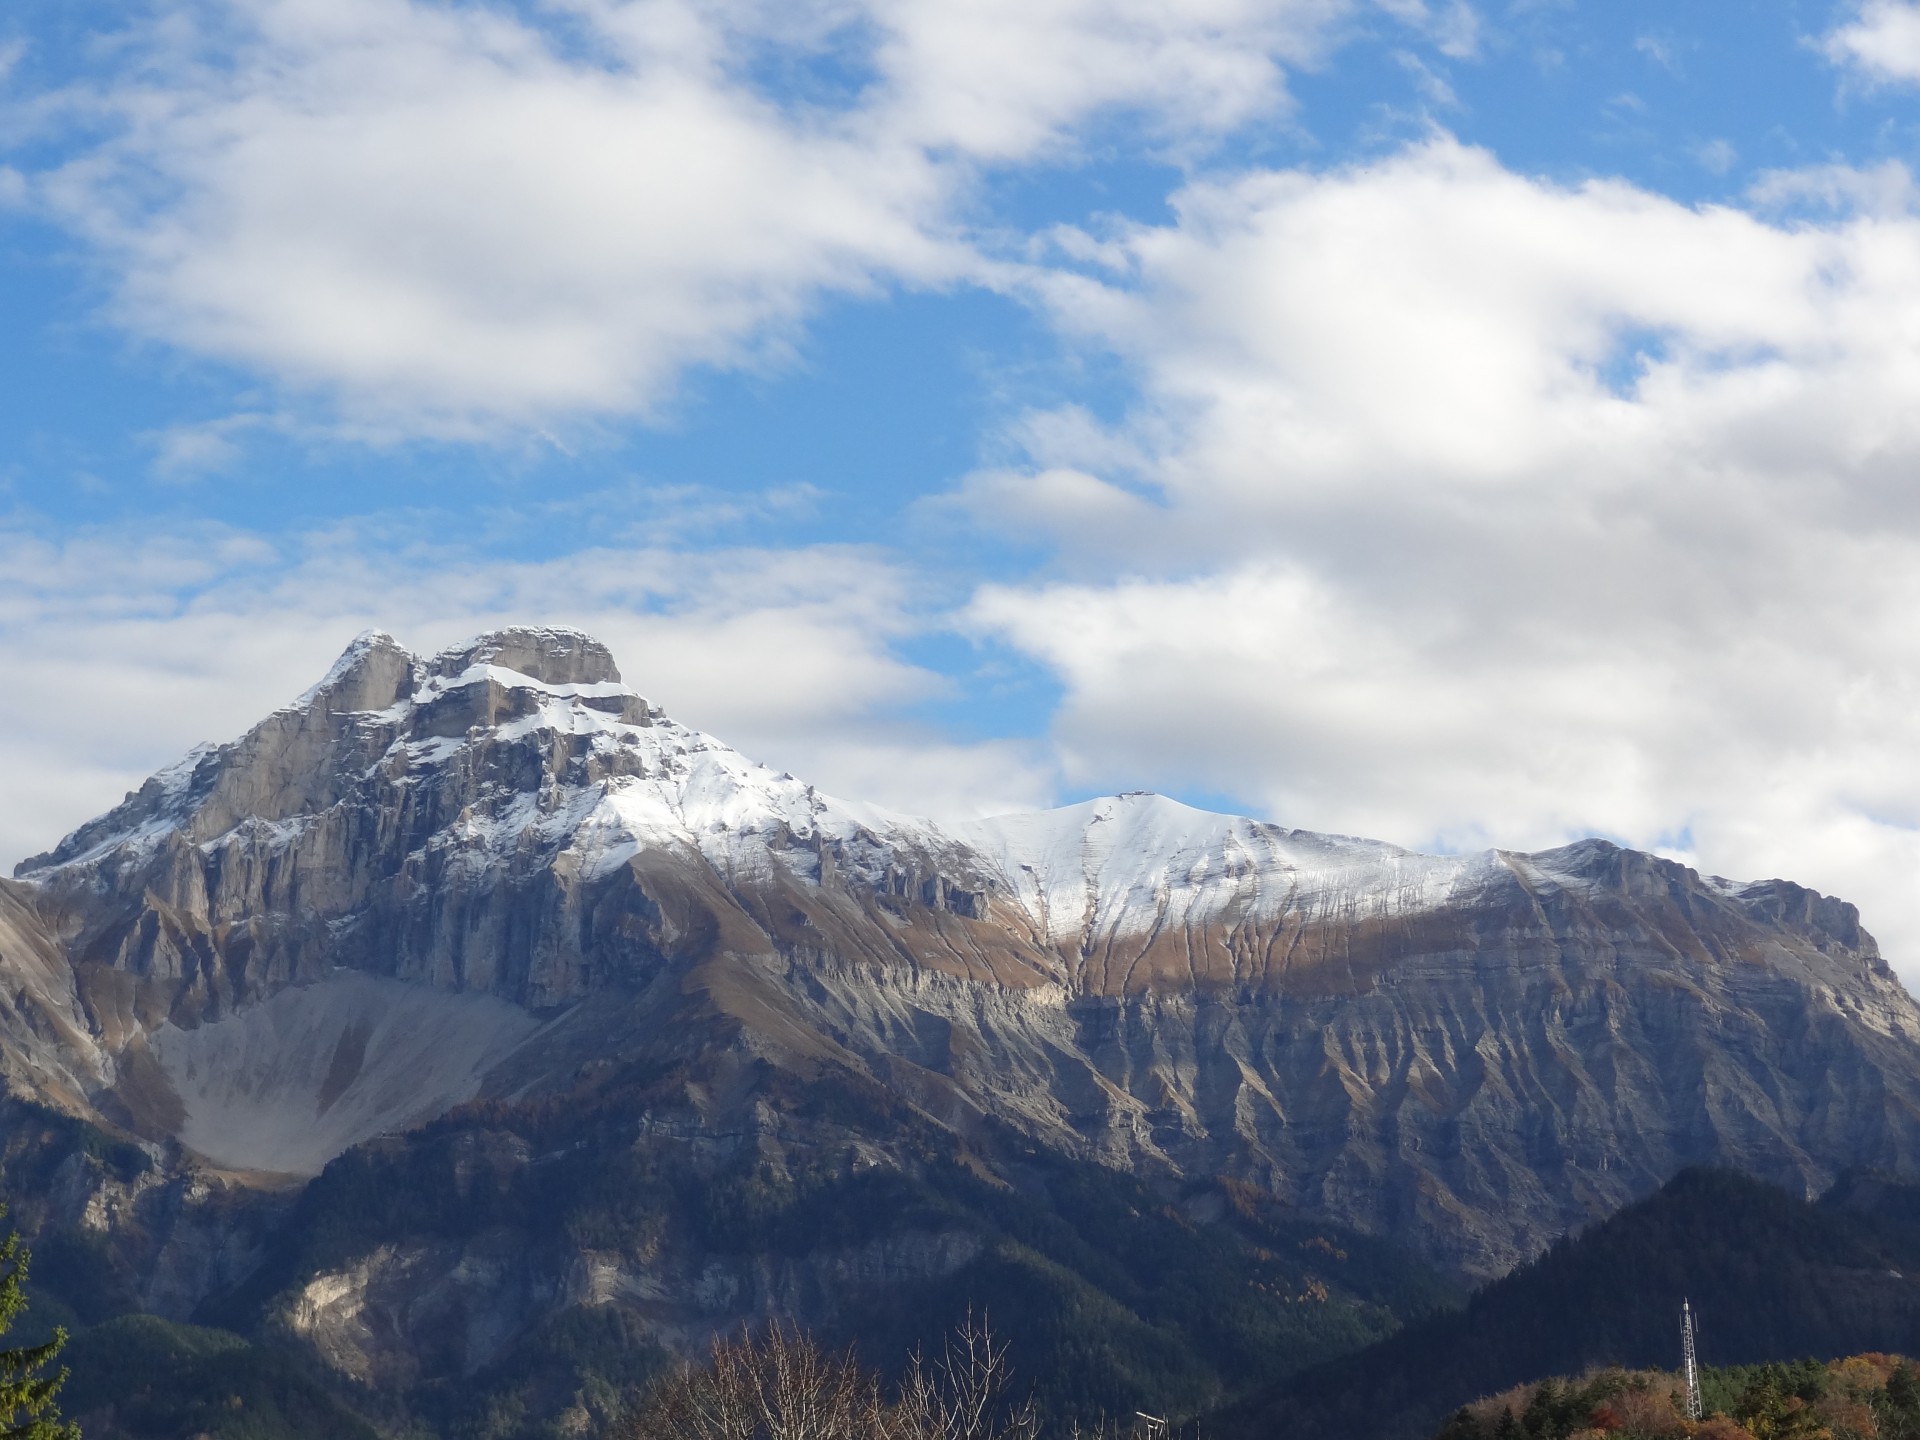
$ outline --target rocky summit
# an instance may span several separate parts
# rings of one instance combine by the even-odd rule
[[[996,1185],[1037,1154],[1102,1166],[1167,1193],[1203,1181],[1399,1244],[1457,1275],[1488,1277],[1699,1162],[1731,1166],[1810,1194],[1849,1166],[1911,1167],[1920,1148],[1920,1015],[1848,905],[1780,879],[1739,884],[1594,839],[1547,852],[1438,856],[1203,812],[1148,793],[944,826],[825,795],[671,719],[627,686],[605,645],[572,631],[515,627],[429,657],[365,634],[312,690],[232,742],[198,749],[0,884],[0,1063],[12,1094],[137,1142],[154,1163],[135,1183],[82,1164],[62,1182],[99,1227],[119,1225],[157,1307],[185,1314],[264,1263],[263,1219],[221,1219],[248,1187],[283,1196],[351,1149],[407,1147],[435,1117],[631,1105],[622,1134],[688,1157],[748,1154],[776,1173],[803,1150],[855,1168],[909,1167],[937,1141]],[[678,1345],[748,1313],[803,1304],[759,1271],[715,1279],[666,1254],[608,1253],[525,1220],[517,1308],[486,1321],[503,1335],[564,1304],[642,1296],[661,1344]],[[402,1363],[366,1329],[380,1287],[454,1285],[497,1236],[403,1252],[376,1240],[286,1269],[284,1319],[355,1375]],[[833,1263],[937,1275],[973,1253],[936,1227],[892,1252]],[[459,1165],[532,1165],[539,1157],[508,1146]],[[864,1111],[820,1095],[883,1096]]]

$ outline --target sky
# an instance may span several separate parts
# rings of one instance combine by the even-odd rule
[[[305,688],[368,626],[427,651],[500,623],[575,624],[610,642],[631,685],[673,714],[833,793],[953,818],[1127,790],[1430,850],[1539,849],[1594,833],[1734,878],[1788,877],[1852,900],[1910,984],[1920,975],[1920,3],[1898,0],[1078,0],[10,0],[0,30],[0,863],[36,853],[198,741],[228,739]]]

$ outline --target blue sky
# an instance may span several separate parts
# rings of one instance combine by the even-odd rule
[[[1788,874],[1857,900],[1896,958],[1920,950],[1920,496],[1920,221],[1911,173],[1920,118],[1920,6],[1896,0],[1713,5],[1441,0],[551,0],[187,0],[153,7],[17,0],[0,18],[0,605],[12,680],[0,702],[0,850],[35,851],[194,741],[231,735],[300,689],[366,624],[425,649],[506,619],[577,623],[607,635],[634,685],[683,717],[841,793],[952,815],[1149,786],[1208,805],[1428,847],[1538,846],[1597,832],[1734,875]]]

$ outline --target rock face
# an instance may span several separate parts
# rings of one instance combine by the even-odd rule
[[[1401,1240],[1465,1273],[1493,1274],[1695,1162],[1726,1163],[1806,1189],[1850,1165],[1910,1166],[1920,1150],[1920,1015],[1847,905],[1781,881],[1739,886],[1595,840],[1544,853],[1435,857],[1201,812],[1146,794],[949,827],[827,797],[667,718],[624,685],[606,647],[575,632],[513,628],[426,658],[379,634],[361,637],[314,690],[231,744],[198,750],[0,886],[0,1057],[14,1089],[188,1145],[228,1168],[310,1172],[347,1147],[473,1097],[504,1101],[567,1093],[587,1067],[726,1050],[801,1079],[828,1071],[875,1080],[957,1135],[1001,1124],[1043,1145],[1151,1176],[1237,1176],[1312,1212]],[[340,1283],[371,1294],[413,1260],[396,1252]],[[312,1325],[331,1334],[333,1301],[315,1291]]]
[[[46,1098],[65,1110],[85,1109],[87,1096],[101,1089],[112,1074],[112,1063],[93,1032],[79,998],[72,969],[39,908],[37,893],[30,887],[0,881],[0,1073],[10,1090]]]

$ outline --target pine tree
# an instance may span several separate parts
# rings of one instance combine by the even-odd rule
[[[1895,1368],[1875,1406],[1879,1420],[1880,1434],[1888,1440],[1913,1440],[1920,1435],[1920,1385],[1907,1365],[1903,1363]]]
[[[1469,1409],[1463,1407],[1452,1416],[1435,1440],[1486,1440],[1486,1433],[1484,1428]]]
[[[64,1369],[50,1376],[44,1373],[68,1339],[64,1329],[56,1329],[51,1339],[40,1345],[0,1350],[0,1440],[81,1440],[79,1426],[60,1419],[55,1399],[68,1374]],[[30,1256],[14,1230],[0,1244],[0,1334],[4,1334],[27,1307],[23,1287]],[[5,1207],[0,1205],[0,1219],[4,1219]]]
[[[1555,1433],[1554,1420],[1557,1388],[1551,1379],[1540,1382],[1521,1416],[1521,1426],[1530,1440],[1546,1440]]]

